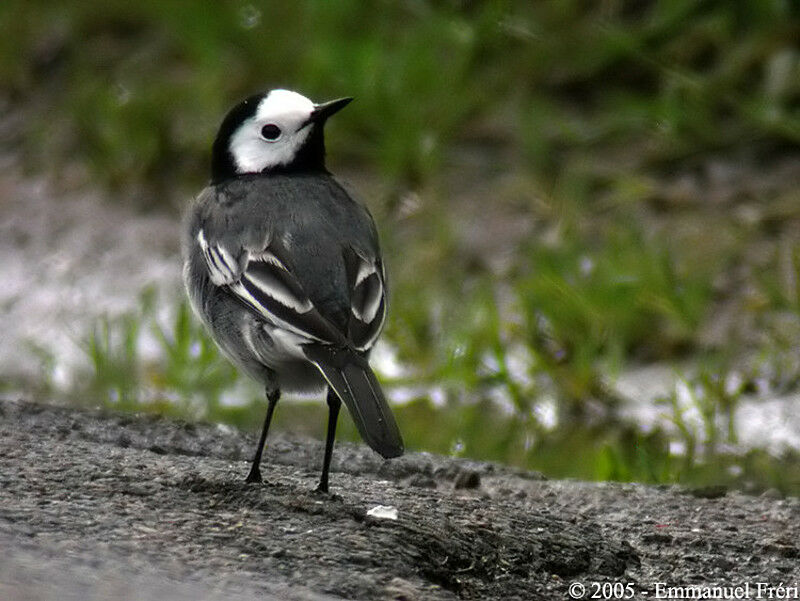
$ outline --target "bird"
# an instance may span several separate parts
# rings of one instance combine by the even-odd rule
[[[233,107],[222,120],[211,149],[211,181],[191,202],[184,215],[182,237],[184,283],[192,307],[224,355],[241,370],[264,386],[268,408],[246,483],[262,483],[260,464],[274,410],[283,392],[326,393],[328,416],[322,471],[316,491],[329,492],[329,473],[339,412],[344,402],[364,442],[386,459],[402,456],[404,447],[399,427],[367,359],[382,330],[387,316],[386,276],[376,226],[368,208],[328,171],[325,164],[324,128],[327,120],[351,102],[351,97],[316,104],[296,91],[275,89],[248,97]]]

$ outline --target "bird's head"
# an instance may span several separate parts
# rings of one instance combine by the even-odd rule
[[[324,171],[325,150],[323,129],[326,120],[349,103],[353,98],[344,98],[318,104],[295,92],[281,88],[249,97],[234,107],[223,120],[214,142],[212,153],[212,182],[219,182],[239,175],[259,173]]]

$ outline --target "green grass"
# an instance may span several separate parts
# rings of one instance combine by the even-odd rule
[[[573,0],[453,2],[322,1],[280,2],[32,2],[9,0],[0,5],[0,97],[19,118],[8,143],[29,170],[43,170],[65,185],[100,185],[118,199],[136,199],[148,209],[172,211],[207,180],[210,144],[218,124],[231,104],[256,90],[280,85],[300,90],[316,100],[352,94],[358,101],[331,121],[327,142],[333,170],[359,174],[382,232],[391,280],[390,320],[385,335],[409,370],[402,383],[439,389],[447,403],[436,408],[424,397],[398,409],[411,447],[495,459],[561,476],[701,484],[714,481],[797,491],[797,456],[770,457],[766,450],[731,456],[715,421],[736,403],[720,385],[732,373],[741,374],[745,390],[765,381],[776,392],[795,390],[800,380],[795,341],[800,337],[800,187],[794,165],[800,140],[800,14],[791,2],[658,1],[578,2]],[[146,297],[137,316],[99,324],[85,342],[91,371],[82,382],[84,397],[131,408],[147,407],[249,425],[259,422],[260,403],[232,410],[220,400],[241,382],[182,306],[169,326],[156,321]],[[665,400],[687,454],[673,457],[665,432],[646,433],[613,417],[620,400],[607,383],[631,365],[652,362],[685,363],[705,419],[705,432],[691,432],[681,423],[680,406]],[[554,398],[558,428],[544,424],[537,410],[543,398]],[[514,412],[505,414],[487,399],[499,394],[510,400]],[[142,336],[156,342],[158,359],[141,356]],[[290,414],[313,409],[282,408],[287,429],[303,422]],[[529,224],[523,235],[506,234],[519,221]],[[502,240],[481,242],[484,229]],[[699,440],[715,441],[709,454]]]
[[[353,94],[359,102],[337,119],[331,139],[332,156],[366,166],[401,187],[435,183],[449,147],[462,140],[499,138],[512,147],[526,168],[552,181],[569,166],[589,162],[585,185],[613,184],[622,174],[593,174],[593,152],[623,156],[636,167],[672,165],[706,152],[734,148],[746,143],[768,153],[799,140],[797,13],[790,2],[727,3],[669,0],[639,5],[627,2],[585,4],[567,0],[536,2],[483,1],[462,8],[456,3],[355,1],[243,2],[124,1],[47,3],[10,0],[0,8],[0,77],[11,100],[36,99],[23,129],[24,147],[33,157],[46,158],[50,167],[79,157],[97,179],[120,188],[148,186],[170,190],[204,181],[210,139],[226,108],[255,89],[280,85],[300,89],[316,99]]]
[[[216,420],[222,415],[222,396],[236,384],[238,377],[236,371],[220,354],[217,348],[191,313],[188,304],[182,303],[177,306],[171,323],[163,324],[155,314],[155,291],[147,290],[142,294],[139,312],[112,320],[106,317],[100,320],[83,345],[88,359],[89,374],[79,380],[76,397],[126,410],[154,409],[160,411],[167,409],[181,415],[194,415]],[[156,352],[154,356],[144,356],[142,349],[146,340],[153,341]]]
[[[723,365],[700,372],[684,384],[690,399],[688,407],[680,403],[676,391],[661,401],[676,427],[672,434],[662,425],[646,432],[638,425],[608,415],[598,421],[563,415],[555,425],[537,418],[538,399],[533,390],[517,390],[518,396],[508,395],[516,404],[511,412],[488,398],[493,386],[508,391],[512,384],[507,373],[487,374],[482,382],[467,382],[456,372],[447,380],[436,380],[446,391],[444,404],[434,404],[424,390],[416,399],[395,408],[408,449],[492,460],[540,471],[552,477],[685,484],[691,486],[724,485],[757,492],[772,488],[786,494],[800,494],[800,483],[796,452],[775,457],[760,449],[736,450],[733,413],[747,381],[742,379],[731,388]],[[173,319],[165,324],[155,316],[152,292],[143,294],[140,312],[115,320],[103,320],[87,340],[88,371],[79,378],[76,388],[61,394],[121,410],[158,412],[185,418],[225,422],[254,431],[262,421],[266,403],[259,388],[245,379],[236,404],[224,403],[222,397],[238,383],[235,371],[193,319],[185,302],[176,306]],[[275,419],[275,428],[320,438],[324,436],[326,408],[321,398],[314,401],[290,401],[282,403]],[[340,420],[339,439],[360,440],[354,425],[345,412]],[[549,392],[556,391],[562,412],[567,398],[558,374],[552,372]],[[686,410],[697,409],[702,418],[700,427],[683,419]],[[144,359],[141,349],[145,340],[156,340],[157,352]],[[388,389],[404,384],[401,380],[383,379]],[[582,391],[571,398],[584,400],[595,391]],[[683,453],[672,450],[671,443],[683,444]]]

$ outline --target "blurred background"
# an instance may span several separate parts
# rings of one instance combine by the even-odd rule
[[[330,169],[358,190],[380,226],[391,285],[390,319],[373,361],[394,403],[408,448],[498,461],[544,472],[547,476],[730,487],[772,495],[800,494],[800,8],[793,0],[743,2],[682,0],[400,1],[277,2],[144,0],[103,2],[6,0],[0,4],[0,371],[0,394],[11,397],[51,399],[224,422],[254,430],[260,425],[265,407],[262,390],[229,367],[188,310],[180,281],[179,222],[181,207],[208,182],[211,141],[223,116],[234,103],[256,91],[285,86],[320,101],[347,95],[357,99],[326,128]],[[276,416],[279,429],[323,437],[326,406],[317,398],[283,402]],[[353,425],[343,415],[339,437],[357,440]]]

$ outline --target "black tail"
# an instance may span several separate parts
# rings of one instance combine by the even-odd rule
[[[374,450],[385,458],[397,457],[403,454],[404,448],[399,429],[375,376],[368,364],[366,359],[349,349],[339,349],[322,345],[309,345],[303,349],[308,359],[318,367],[331,387],[347,407],[364,441]]]

